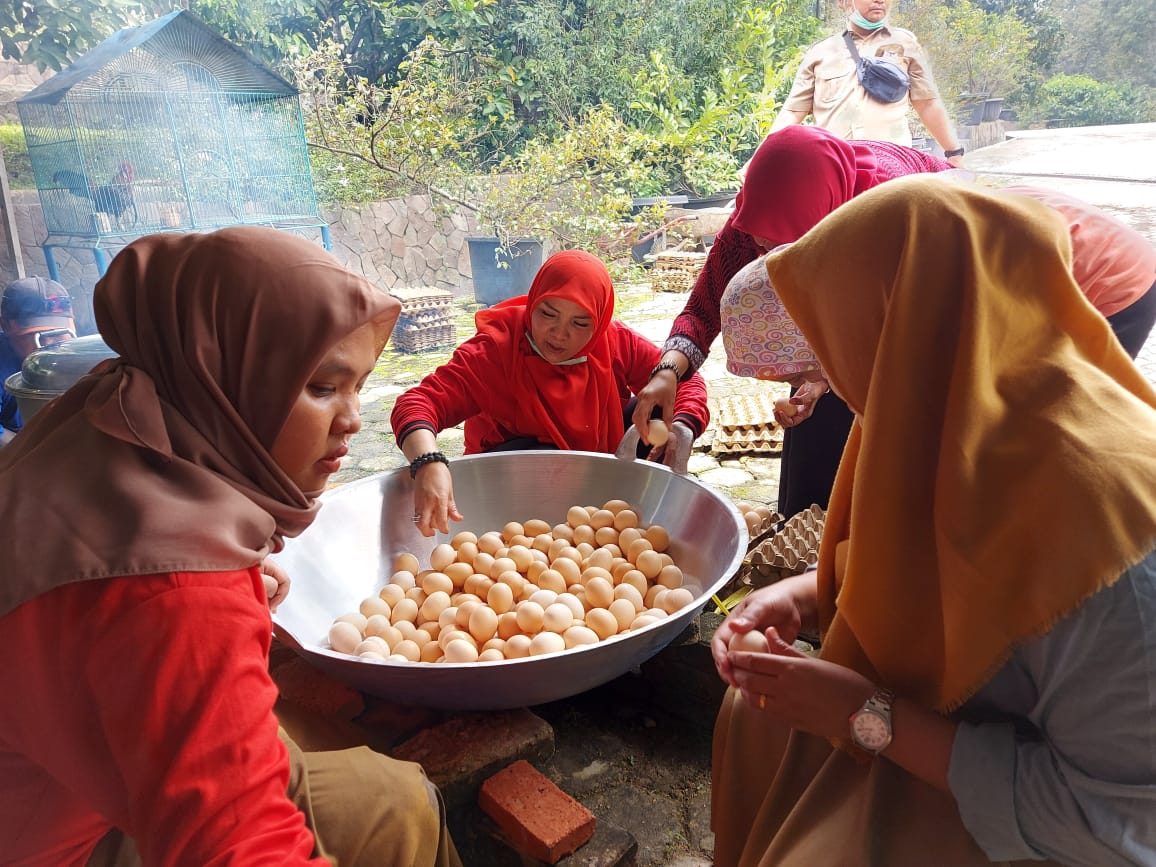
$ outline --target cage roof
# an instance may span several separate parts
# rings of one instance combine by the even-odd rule
[[[72,89],[90,83],[100,86],[100,79],[121,66],[121,61],[138,49],[157,67],[180,62],[195,62],[207,68],[218,80],[226,91],[258,92],[278,96],[296,95],[298,91],[289,82],[256,61],[213,30],[188,10],[179,10],[142,25],[122,29],[88,52],[72,64],[19,99],[17,103],[54,104],[65,98]]]

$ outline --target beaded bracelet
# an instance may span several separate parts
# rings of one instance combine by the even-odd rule
[[[657,374],[663,370],[671,370],[675,375],[677,381],[681,376],[678,365],[672,362],[664,361],[655,366],[650,373],[649,379],[653,379]]]
[[[439,451],[433,451],[421,455],[416,458],[410,463],[409,468],[411,479],[415,479],[417,471],[423,466],[436,462],[440,462],[449,467],[449,461],[446,455]]]

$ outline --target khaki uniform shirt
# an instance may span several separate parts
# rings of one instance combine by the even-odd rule
[[[783,109],[813,114],[815,124],[847,139],[875,139],[911,147],[912,141],[907,115],[912,100],[937,98],[939,94],[924,52],[913,33],[900,28],[884,26],[864,37],[851,30],[860,56],[886,59],[904,68],[910,79],[910,92],[904,99],[888,104],[871,98],[859,83],[855,63],[840,32],[817,43],[807,50]]]

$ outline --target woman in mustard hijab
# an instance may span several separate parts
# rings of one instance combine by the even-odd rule
[[[834,388],[856,415],[833,493],[817,570],[753,592],[719,629],[711,647],[721,675],[731,686],[715,727],[713,802],[716,866],[829,864],[950,867],[1020,862],[1092,865],[1156,864],[1156,395],[1071,278],[1068,230],[1055,212],[1027,199],[910,178],[891,182],[842,207],[789,248],[768,257],[768,274]],[[790,646],[800,628],[819,629],[823,643],[815,659]],[[768,639],[768,652],[727,650],[732,636],[754,631]],[[847,249],[872,250],[869,257],[846,258]]]

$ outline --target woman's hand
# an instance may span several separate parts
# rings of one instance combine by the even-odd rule
[[[763,632],[772,627],[789,643],[794,642],[802,625],[810,625],[816,603],[817,586],[815,573],[805,573],[753,591],[735,607],[716,631],[711,641],[711,652],[721,678],[731,686],[739,686],[735,678],[728,646],[733,635],[756,629]]]
[[[668,428],[672,427],[675,396],[677,392],[678,378],[674,372],[668,369],[663,369],[657,373],[641,391],[636,395],[637,401],[632,417],[634,428],[639,432],[641,440],[647,445],[651,445],[649,438],[649,423],[655,406],[661,407],[663,420]]]
[[[775,629],[768,629],[767,636],[770,646],[770,653],[730,652],[734,681],[748,703],[790,728],[827,738],[846,738],[850,734],[848,718],[870,698],[875,688],[871,681],[853,670],[797,652]]]
[[[790,416],[783,414],[776,405],[774,412],[775,420],[785,428],[794,427],[812,416],[815,404],[822,395],[829,391],[829,386],[825,379],[818,379],[805,381],[789,399],[790,404],[797,408],[795,414]]]
[[[434,461],[418,468],[415,479],[414,510],[414,524],[424,536],[432,536],[438,531],[449,534],[449,521],[462,521],[463,517],[456,507],[453,494],[452,476],[449,467],[439,461]]]
[[[267,557],[261,562],[259,569],[262,574],[270,611],[275,612],[280,603],[285,599],[290,589],[290,578],[283,568]]]

